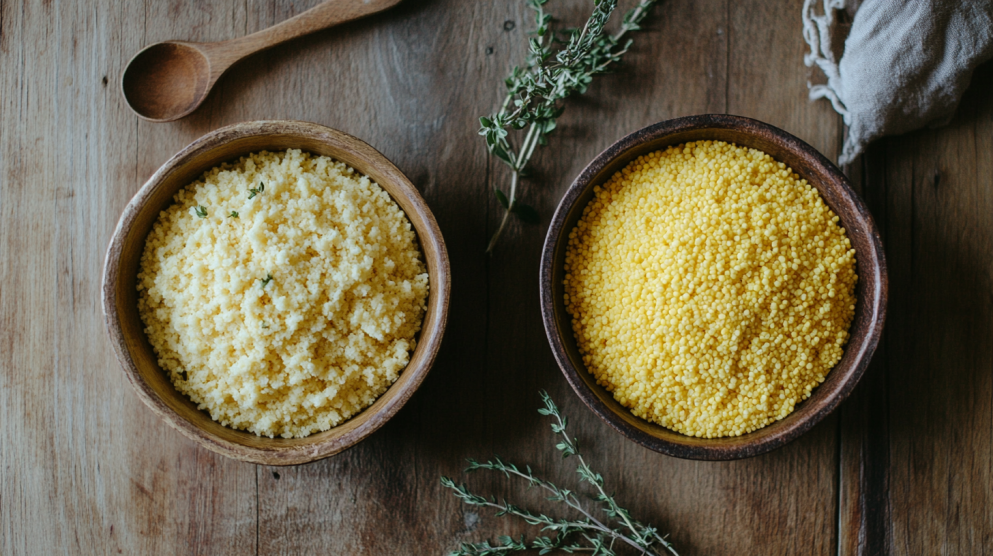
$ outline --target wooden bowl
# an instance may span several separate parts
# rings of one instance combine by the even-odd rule
[[[450,287],[450,269],[445,243],[431,211],[409,180],[384,156],[364,142],[339,131],[311,123],[292,121],[262,121],[234,124],[203,136],[172,157],[149,179],[125,208],[112,238],[106,256],[102,288],[104,317],[113,346],[127,377],[143,402],[164,420],[185,435],[209,449],[235,459],[267,465],[287,465],[305,463],[333,455],[361,441],[389,420],[413,394],[429,371],[440,346],[446,322]],[[174,194],[212,167],[258,150],[276,151],[294,148],[340,160],[373,179],[401,206],[417,233],[429,275],[429,297],[419,340],[409,362],[397,380],[373,405],[331,430],[296,439],[267,438],[221,425],[175,389],[158,364],[138,313],[136,279],[146,238],[160,212],[172,203]]]
[[[724,460],[751,457],[780,447],[801,435],[830,413],[852,390],[865,370],[879,341],[884,319],[888,285],[885,259],[878,231],[868,210],[852,189],[846,177],[829,161],[806,143],[779,129],[751,119],[726,115],[701,115],[665,121],[634,132],[614,144],[594,159],[571,185],[555,212],[545,241],[540,268],[541,309],[546,333],[559,366],[576,393],[597,415],[622,434],[648,448],[669,455],[687,459]],[[742,436],[712,439],[690,437],[638,418],[616,401],[585,368],[572,332],[571,319],[564,306],[564,260],[569,234],[592,198],[594,186],[600,185],[638,156],[681,143],[706,139],[723,141],[761,150],[788,166],[818,189],[823,199],[839,217],[856,252],[858,280],[856,291],[856,307],[849,340],[842,358],[808,399],[798,404],[790,415],[763,428]]]

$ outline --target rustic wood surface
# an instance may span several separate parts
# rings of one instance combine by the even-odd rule
[[[557,400],[609,486],[637,517],[658,524],[685,554],[982,554],[993,546],[993,139],[993,64],[981,67],[952,125],[880,141],[846,171],[859,186],[884,235],[890,270],[890,309],[881,349],[855,394],[839,411],[792,444],[766,455],[737,462],[694,462],[660,456],[620,437],[580,404],[557,369],[540,325],[537,272],[544,229],[560,195],[585,164],[614,140],[649,123],[682,115],[721,111],[754,117],[798,135],[830,158],[837,157],[845,128],[826,102],[807,101],[799,0],[663,0],[617,74],[599,78],[586,96],[571,103],[522,194],[543,213],[542,225],[515,225],[490,258],[482,251],[500,216],[490,188],[509,179],[504,169],[487,158],[475,131],[477,118],[496,105],[502,75],[523,55],[530,16],[519,1],[407,0],[388,12],[286,44],[238,63],[196,113],[170,125],[140,121],[125,105],[118,86],[123,66],[138,49],[161,40],[224,41],[270,26],[314,6],[317,0],[172,0],[164,2],[0,0],[0,554],[439,554],[464,541],[526,532],[522,525],[462,506],[438,485],[439,474],[462,478],[463,458],[502,455],[568,484],[576,480],[571,468],[560,465],[547,424],[535,412],[542,387]],[[312,465],[278,468],[240,463],[204,450],[157,419],[130,389],[106,337],[98,301],[103,254],[117,219],[131,196],[166,158],[209,130],[237,121],[282,118],[312,121],[346,131],[374,145],[406,173],[433,209],[448,244],[454,274],[449,327],[437,364],[409,404],[387,425],[355,448]],[[497,475],[465,477],[474,489],[540,505],[538,496]],[[587,6],[578,0],[551,3],[576,24]]]

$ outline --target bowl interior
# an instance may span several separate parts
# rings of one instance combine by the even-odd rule
[[[886,270],[880,238],[868,211],[852,190],[843,174],[813,148],[783,131],[750,119],[724,115],[683,118],[662,122],[629,135],[602,153],[585,169],[568,190],[552,220],[542,256],[541,274],[542,310],[547,335],[558,363],[575,391],[591,409],[621,433],[649,448],[669,455],[691,459],[734,459],[753,456],[777,448],[800,435],[829,413],[851,390],[865,369],[877,344],[883,320],[886,296]],[[593,187],[604,183],[616,172],[639,156],[674,145],[697,140],[719,140],[761,150],[786,165],[818,189],[823,199],[839,217],[856,252],[856,268],[859,278],[856,288],[856,308],[843,358],[806,400],[798,404],[789,416],[754,432],[737,437],[707,439],[690,437],[636,417],[595,381],[582,362],[571,326],[571,318],[564,306],[564,262],[569,233],[575,226],[594,194]]]
[[[439,347],[446,320],[450,274],[446,250],[435,220],[420,195],[399,170],[377,151],[353,137],[319,125],[300,122],[252,122],[223,128],[200,139],[172,158],[147,182],[124,211],[108,252],[104,279],[105,317],[121,363],[140,396],[153,410],[186,435],[216,451],[235,458],[264,464],[295,464],[325,457],[351,446],[378,428],[403,405],[427,374]],[[137,275],[145,240],[160,212],[172,203],[174,194],[214,166],[252,152],[283,150],[293,148],[338,159],[372,178],[401,206],[417,233],[428,271],[430,287],[426,313],[415,350],[408,364],[395,383],[369,407],[337,427],[299,439],[268,438],[222,426],[175,389],[161,368],[146,336],[138,311]]]

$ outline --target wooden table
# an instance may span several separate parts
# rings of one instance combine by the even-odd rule
[[[650,452],[622,438],[583,407],[557,371],[539,317],[537,267],[546,225],[558,198],[587,161],[619,137],[650,123],[692,113],[725,112],[758,118],[795,134],[836,159],[845,129],[826,101],[808,102],[798,0],[666,0],[655,11],[619,73],[599,78],[586,96],[570,102],[549,147],[542,150],[522,195],[542,212],[542,225],[516,224],[490,258],[482,251],[500,216],[492,188],[507,183],[507,171],[485,155],[475,119],[493,110],[508,66],[522,58],[531,17],[521,1],[408,0],[388,13],[287,44],[237,65],[198,112],[174,124],[140,122],[124,105],[118,84],[125,62],[142,46],[164,39],[221,40],[259,30],[309,8],[316,0],[0,1],[0,554],[439,554],[466,541],[526,532],[521,524],[463,506],[438,484],[442,474],[467,480],[475,491],[529,503],[540,497],[499,475],[461,475],[464,458],[501,455],[569,485],[576,482],[572,466],[560,463],[547,422],[537,415],[538,389],[547,389],[568,415],[594,466],[633,513],[669,532],[681,554],[988,554],[993,544],[993,99],[993,64],[980,67],[952,125],[880,141],[846,171],[860,188],[884,235],[892,280],[889,316],[881,348],[856,393],[835,413],[799,440],[773,453],[743,461],[718,463],[677,460]],[[104,249],[124,205],[156,168],[188,142],[222,125],[251,119],[298,119],[318,122],[356,135],[380,149],[411,178],[433,209],[447,240],[454,273],[448,333],[436,366],[414,398],[389,424],[354,449],[309,466],[272,468],[234,462],[202,449],[154,417],[130,390],[108,344],[98,300]],[[570,0],[548,5],[577,24],[588,3]]]

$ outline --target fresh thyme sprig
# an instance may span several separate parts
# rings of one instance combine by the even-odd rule
[[[594,7],[591,16],[581,29],[554,30],[551,25],[553,17],[543,10],[548,0],[527,0],[527,5],[536,12],[537,27],[529,39],[529,51],[523,68],[516,65],[505,82],[506,95],[500,109],[488,117],[481,117],[479,135],[484,137],[489,152],[508,165],[512,172],[508,194],[496,188],[495,193],[505,211],[499,227],[491,239],[486,251],[491,252],[504,230],[512,213],[526,221],[535,222],[539,220],[537,212],[531,207],[520,202],[517,195],[518,186],[538,145],[547,145],[547,135],[555,129],[557,119],[563,112],[562,101],[574,93],[584,94],[595,75],[606,72],[611,65],[620,61],[632,43],[631,39],[621,42],[626,34],[640,29],[640,24],[657,0],[642,0],[623,17],[620,29],[614,34],[604,33],[604,27],[617,5],[617,0],[593,0]],[[510,129],[522,131],[525,135],[516,149],[508,138]]]
[[[660,556],[665,552],[678,556],[675,549],[655,527],[636,520],[605,491],[603,476],[591,470],[579,451],[577,439],[566,434],[567,421],[546,392],[541,391],[544,408],[537,410],[541,415],[553,417],[552,431],[564,439],[555,446],[563,454],[563,458],[576,457],[578,461],[577,469],[581,482],[592,484],[596,491],[592,498],[599,503],[599,508],[609,519],[602,520],[586,509],[574,492],[535,476],[529,465],[522,469],[497,457],[484,463],[470,459],[466,471],[491,470],[527,481],[529,487],[537,487],[546,491],[548,500],[563,503],[583,517],[574,520],[556,519],[492,497],[488,499],[470,492],[465,484],[457,484],[448,477],[441,477],[442,486],[453,490],[454,494],[466,504],[494,508],[497,516],[511,515],[519,517],[530,525],[541,527],[541,531],[555,533],[553,537],[539,536],[528,542],[523,536],[518,540],[503,535],[494,546],[488,541],[477,543],[462,543],[458,550],[451,552],[449,556],[490,556],[534,549],[546,554],[556,549],[568,552],[590,552],[595,555],[615,556],[615,542],[626,544],[645,554]]]
[[[206,217],[208,213],[206,207],[205,207],[201,205],[195,208],[195,214],[200,218],[204,218]]]

